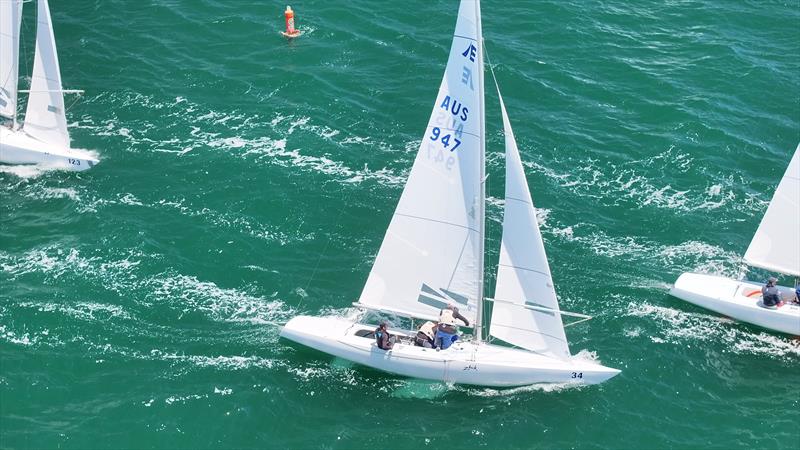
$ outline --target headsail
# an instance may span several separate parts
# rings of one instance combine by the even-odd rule
[[[47,0],[38,0],[37,19],[37,31],[36,46],[30,91],[23,129],[29,135],[46,143],[64,148],[69,148],[69,136],[67,128],[61,78],[58,59],[49,8]]]
[[[22,13],[22,0],[0,0],[0,116],[13,119],[17,112],[19,65],[19,48],[20,28]]]
[[[571,357],[565,334],[554,287],[535,211],[512,129],[502,98],[498,89],[504,126],[506,157],[506,182],[503,230],[496,284],[495,299],[490,326],[490,334],[509,343],[531,351],[558,358],[565,359]],[[535,310],[527,309],[523,305],[539,307]]]
[[[473,321],[480,298],[479,285],[481,274],[482,221],[483,217],[481,168],[482,158],[481,134],[483,83],[479,38],[477,5],[474,0],[465,0],[461,2],[448,62],[434,107],[409,177],[359,301],[366,306],[405,313],[417,317],[436,317],[439,309],[450,303],[460,308],[461,313]]]
[[[744,256],[744,260],[749,265],[789,275],[800,276],[800,145],[798,145],[789,165]]]

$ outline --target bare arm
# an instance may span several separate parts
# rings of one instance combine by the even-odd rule
[[[453,308],[454,318],[461,320],[463,323],[464,321],[465,326],[469,326],[469,321],[464,316],[460,314],[457,308]]]

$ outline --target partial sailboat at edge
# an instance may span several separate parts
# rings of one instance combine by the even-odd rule
[[[776,307],[768,308],[763,305],[762,290],[764,284],[745,280],[737,280],[708,274],[684,273],[678,279],[669,292],[673,296],[732,318],[784,333],[800,336],[800,305],[792,302],[796,295],[795,288],[779,286],[779,290],[784,303]],[[800,145],[798,145],[786,171],[744,256],[744,264],[785,275],[794,276],[797,283],[800,278]]]
[[[294,316],[283,328],[280,336],[304,345],[367,366],[405,376],[463,384],[504,387],[546,383],[596,384],[610,379],[621,371],[570,354],[561,315],[588,316],[560,311],[544,247],[524,171],[502,97],[500,101],[505,134],[506,168],[505,208],[495,299],[484,298],[485,172],[484,64],[479,0],[462,0],[446,69],[428,125],[408,179],[359,300],[354,305],[364,310],[387,313],[417,321],[436,321],[441,309],[453,304],[470,322],[474,334],[441,351],[413,345],[416,328],[389,330],[400,339],[390,351],[379,349],[371,333],[375,326],[339,317]],[[484,301],[494,302],[489,328],[490,337],[507,343],[487,342],[482,335]]]
[[[22,92],[18,87],[20,48],[20,31],[23,0],[1,0],[0,5],[0,163],[11,164],[37,164],[80,171],[89,169],[100,161],[89,151],[71,148],[65,113],[64,93],[78,93],[82,91],[66,90],[62,88],[60,69],[49,8],[47,0],[37,0],[37,24],[35,54],[30,89]],[[19,93],[29,93],[23,124],[18,123]]]

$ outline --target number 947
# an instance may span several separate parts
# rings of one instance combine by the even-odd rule
[[[435,141],[439,140],[445,148],[448,148],[450,149],[451,152],[455,151],[461,143],[461,141],[449,134],[442,135],[442,130],[438,127],[433,127],[431,131],[432,133],[430,137],[430,141]],[[450,148],[451,144],[452,139],[452,148]]]

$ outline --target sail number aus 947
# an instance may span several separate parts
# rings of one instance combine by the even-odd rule
[[[433,127],[431,131],[432,131],[432,135],[430,137],[430,141],[435,141],[439,140],[441,142],[445,149],[448,149],[452,152],[456,150],[461,143],[461,141],[450,134],[442,135],[440,127]]]

